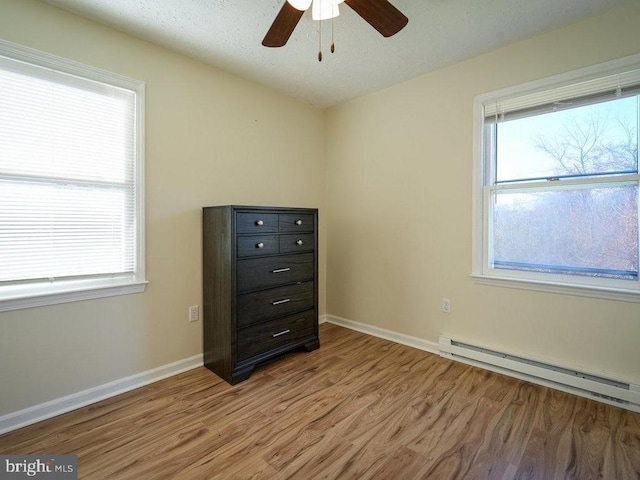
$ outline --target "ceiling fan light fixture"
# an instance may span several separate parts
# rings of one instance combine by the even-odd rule
[[[384,37],[389,37],[395,35],[407,25],[408,19],[405,15],[392,5],[389,0],[282,0],[283,4],[262,42],[263,46],[272,48],[284,46],[309,7],[312,6],[312,20],[319,20],[333,19],[339,15],[338,5],[343,2],[353,10]],[[331,22],[332,46],[334,52],[333,35],[334,22]],[[319,30],[321,44],[322,26],[320,21]]]
[[[333,4],[328,0],[313,0],[312,15],[312,20],[325,20],[333,18],[339,16],[339,11],[338,6]]]
[[[305,11],[311,6],[312,0],[287,0],[288,3],[292,6],[298,10],[303,11]]]

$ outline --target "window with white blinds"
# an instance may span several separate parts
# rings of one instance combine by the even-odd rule
[[[638,157],[638,140],[640,132],[640,55],[476,97],[476,155],[474,252],[474,277],[483,283],[640,302],[640,209],[640,179]]]
[[[127,286],[144,284],[142,161],[142,121],[143,83],[111,74],[8,43],[1,43],[0,48],[0,303],[0,310],[33,305],[28,299],[45,296],[44,304],[140,291],[140,287],[130,290]],[[68,294],[77,291],[84,292],[80,297]]]

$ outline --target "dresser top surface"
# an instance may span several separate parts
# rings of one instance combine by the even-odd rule
[[[305,207],[290,207],[268,206],[237,205],[217,205],[213,206],[209,206],[203,207],[203,210],[212,209],[230,209],[242,211],[273,211],[284,212],[288,211],[295,212],[316,212],[319,210],[317,208]]]

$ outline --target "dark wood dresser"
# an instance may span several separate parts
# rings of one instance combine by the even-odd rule
[[[203,337],[205,366],[232,385],[248,378],[256,364],[300,347],[310,351],[319,348],[318,323],[318,258],[317,254],[318,232],[318,209],[235,206],[203,207]]]

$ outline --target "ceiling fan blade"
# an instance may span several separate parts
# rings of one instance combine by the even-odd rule
[[[403,14],[387,0],[345,0],[345,3],[381,34],[385,37],[389,37],[394,35],[404,28],[408,22],[408,18]]]
[[[290,5],[286,0],[284,4],[263,40],[261,45],[268,47],[281,47],[285,45],[304,13],[304,11],[299,10]]]

